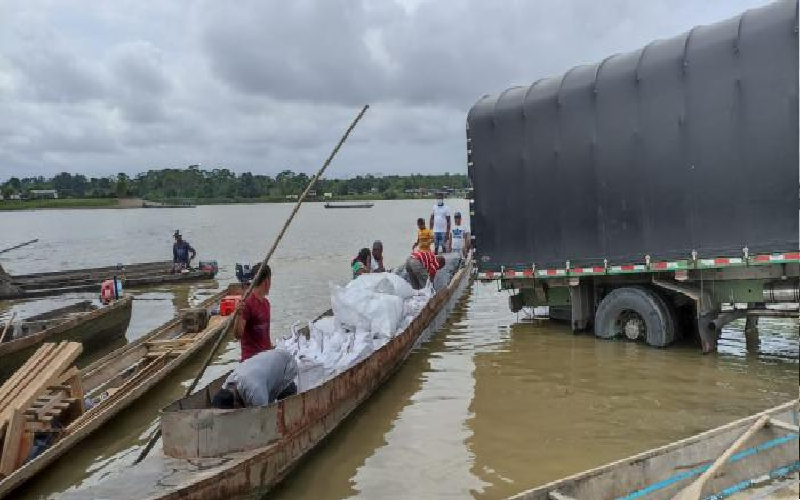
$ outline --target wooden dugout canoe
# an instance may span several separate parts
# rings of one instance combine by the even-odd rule
[[[55,442],[42,453],[0,481],[0,498],[4,498],[82,440],[135,401],[196,354],[219,334],[226,334],[230,323],[229,317],[212,316],[207,327],[198,333],[187,333],[183,327],[182,320],[180,315],[144,336],[96,361],[81,371],[81,381],[84,394],[97,402],[94,406],[73,421],[67,423]],[[216,305],[226,295],[239,292],[238,286],[233,286],[205,300],[199,307],[209,308]]]
[[[12,324],[6,340],[0,344],[0,380],[4,379],[25,362],[43,342],[75,341],[83,344],[84,352],[98,349],[125,335],[131,318],[133,297],[127,296],[108,305],[99,307],[95,306],[88,300],[28,318]]]
[[[374,203],[367,202],[365,203],[325,203],[324,208],[329,209],[342,209],[351,208],[355,209],[360,208],[372,208],[374,205]]]
[[[171,273],[172,261],[161,261],[148,263],[128,264],[121,268],[117,266],[70,270],[10,276],[10,284],[16,291],[0,294],[0,300],[32,298],[76,292],[99,292],[101,282],[117,276],[122,282],[124,288],[133,288],[154,285],[180,283],[214,278],[215,273],[210,271],[195,270],[184,273]]]
[[[316,446],[332,432],[400,367],[413,349],[442,326],[471,281],[472,260],[468,258],[464,267],[456,272],[447,287],[436,294],[406,329],[364,360],[319,386],[265,407],[228,410],[210,409],[210,399],[227,377],[221,377],[199,391],[168,406],[162,411],[163,453],[149,457],[140,464],[89,488],[58,494],[60,500],[104,498],[207,500],[235,498],[240,495],[251,495],[257,499],[277,484]]]
[[[794,400],[766,411],[664,446],[520,493],[508,500],[598,500],[671,499],[694,481],[748,429],[762,416],[767,415],[774,420],[745,442],[704,486],[701,499],[735,498],[744,491],[747,499],[769,494],[770,490],[777,492],[782,488],[796,487],[798,466],[798,401]]]

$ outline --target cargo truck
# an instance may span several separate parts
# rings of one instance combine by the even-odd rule
[[[714,350],[723,324],[747,316],[749,329],[759,315],[782,315],[766,304],[798,301],[798,0],[786,0],[767,5],[714,25],[697,27],[672,39],[656,41],[632,53],[614,55],[596,64],[573,68],[560,77],[548,78],[478,100],[467,117],[468,172],[472,185],[471,224],[480,280],[499,280],[499,288],[510,291],[510,310],[550,305],[552,317],[562,313],[574,332],[591,331],[603,338],[623,337],[663,348],[682,337],[698,336],[704,351]]]

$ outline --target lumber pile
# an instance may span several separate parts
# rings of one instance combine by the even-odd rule
[[[44,343],[19,370],[0,387],[0,476],[8,476],[23,464],[27,458],[37,433],[57,433],[64,424],[83,413],[83,393],[79,371],[72,366],[82,350],[82,344],[74,342]]]

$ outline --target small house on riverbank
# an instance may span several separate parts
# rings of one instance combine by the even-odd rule
[[[57,190],[51,189],[47,189],[43,190],[30,190],[28,197],[31,199],[58,199],[58,194]]]

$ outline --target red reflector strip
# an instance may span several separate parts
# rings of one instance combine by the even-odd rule
[[[592,268],[592,271],[596,273],[602,273],[606,270],[602,267],[598,266]]]
[[[653,264],[650,266],[654,269],[659,270],[667,269],[667,262],[658,262]]]
[[[620,270],[627,271],[631,271],[635,269],[634,265],[623,265],[619,267],[622,269]]]
[[[532,277],[533,275],[533,271],[530,269],[523,271],[523,275],[526,277]]]
[[[558,275],[557,274],[557,270],[553,269],[548,269],[546,272],[548,276]]]
[[[575,268],[570,271],[574,274],[579,274],[583,273],[584,270],[581,268]]]
[[[758,255],[755,257],[755,261],[758,262],[768,262],[771,260],[771,256],[769,255]]]
[[[715,258],[714,260],[714,264],[720,265],[721,264],[730,264],[730,259],[726,258]]]
[[[511,270],[505,272],[505,276],[511,278],[515,277],[516,274],[515,271]]]
[[[786,260],[800,260],[800,253],[789,253],[784,256]]]

